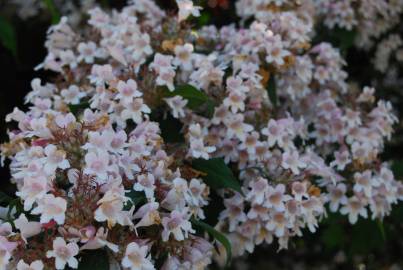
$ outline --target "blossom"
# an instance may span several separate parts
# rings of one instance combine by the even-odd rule
[[[20,260],[17,265],[17,270],[42,270],[44,267],[43,261],[39,260],[34,261],[30,264],[25,263],[24,260]]]
[[[79,53],[78,60],[79,61],[85,61],[85,63],[89,64],[94,62],[94,59],[97,54],[97,48],[95,43],[94,42],[90,42],[86,43],[80,42],[77,49]]]
[[[148,173],[149,174],[143,174],[138,176],[137,178],[137,182],[134,184],[133,189],[137,191],[144,191],[147,198],[153,198],[154,196],[155,184],[154,186],[155,181],[154,177],[152,174]]]
[[[53,219],[57,224],[63,224],[65,220],[65,213],[67,208],[67,204],[66,200],[60,197],[56,197],[52,194],[46,194],[42,199],[38,201],[38,206],[32,210],[32,214],[41,214],[40,221],[43,224],[48,222]]]
[[[94,65],[92,66],[91,75],[89,76],[91,83],[94,83],[99,86],[103,86],[104,84],[109,82],[114,79],[114,75],[112,69],[113,68],[109,65]]]
[[[86,96],[86,93],[82,91],[75,85],[72,85],[67,88],[68,89],[64,89],[61,91],[61,95],[66,103],[75,105],[80,103],[80,99]]]
[[[162,224],[164,229],[162,233],[162,240],[164,241],[168,241],[170,235],[172,234],[174,238],[178,241],[181,241],[188,237],[188,232],[192,233],[196,232],[192,229],[191,224],[187,219],[187,209],[184,209],[180,212],[176,210],[175,210],[170,213],[169,217],[164,217],[162,220]]]
[[[225,124],[228,128],[227,134],[228,138],[236,137],[241,140],[245,140],[246,134],[248,132],[252,131],[253,127],[249,124],[244,123],[244,115],[240,114],[233,114],[228,117]]]
[[[19,219],[14,220],[14,224],[16,228],[20,231],[21,236],[24,241],[27,242],[27,238],[29,238],[38,234],[41,232],[41,226],[40,222],[30,221],[27,218],[23,212],[18,218]]]
[[[16,248],[18,244],[15,242],[10,242],[6,237],[2,236],[0,236],[0,268],[2,269],[6,269],[7,265],[8,265],[11,258],[12,251]]]
[[[340,212],[344,215],[348,215],[349,222],[352,224],[356,223],[358,219],[358,216],[363,216],[361,217],[367,218],[368,215],[365,206],[359,198],[355,196],[349,198],[347,203],[342,208],[341,206]]]
[[[146,246],[141,246],[139,245],[135,242],[130,242],[126,248],[125,255],[122,260],[122,266],[129,269],[134,270],[151,270],[155,269],[153,265],[150,260],[149,256],[147,256],[148,251],[148,247]]]
[[[87,153],[85,156],[86,168],[85,166],[84,173],[87,174],[96,175],[99,179],[103,180],[107,180],[107,176],[109,161],[109,157],[107,153],[102,151],[98,153],[92,152]]]
[[[184,107],[187,105],[188,101],[188,100],[182,98],[181,96],[177,95],[175,96],[170,98],[166,98],[164,99],[170,108],[171,109],[172,115],[175,118],[181,118],[185,116]]]
[[[123,210],[123,206],[126,199],[123,195],[113,189],[106,192],[104,196],[97,202],[98,206],[94,214],[94,219],[100,222],[107,221],[109,229],[117,223],[123,225],[127,225],[131,224],[131,223],[128,217],[128,213]]]
[[[39,200],[43,198],[47,192],[49,188],[48,185],[48,181],[46,177],[42,176],[37,176],[39,177],[25,177],[24,179],[22,188],[18,192],[17,190],[16,195],[20,197],[24,202],[24,209],[25,211],[29,211],[31,209],[34,202]]]
[[[180,22],[186,19],[191,15],[192,15],[195,17],[201,16],[200,15],[200,11],[202,8],[198,6],[194,6],[192,1],[190,0],[176,0],[179,10],[178,15],[178,21]]]
[[[281,164],[284,169],[289,169],[293,172],[292,173],[296,175],[300,173],[300,169],[307,167],[307,164],[302,161],[299,157],[298,152],[294,151],[289,151],[291,152],[285,151],[282,156],[282,162]]]
[[[120,99],[124,102],[128,102],[132,101],[133,98],[140,97],[142,96],[142,93],[137,90],[137,84],[135,80],[129,79],[127,82],[119,81],[117,87],[115,88],[117,88],[119,92],[115,97],[115,99]]]
[[[54,174],[56,169],[59,168],[63,170],[70,168],[70,164],[68,160],[66,158],[66,152],[62,150],[58,150],[56,146],[51,144],[48,144],[45,149],[44,152],[46,156],[44,168],[45,172],[49,175],[53,175]]]
[[[79,248],[77,244],[73,242],[66,244],[65,240],[61,237],[57,237],[53,242],[53,250],[48,251],[45,255],[49,258],[55,258],[55,268],[58,269],[64,269],[66,264],[70,267],[76,269],[78,268],[78,261],[74,256],[78,255],[79,249]]]
[[[55,122],[58,127],[62,128],[66,128],[72,123],[76,121],[76,120],[75,116],[71,113],[69,113],[65,115],[61,114],[58,114],[55,118]]]
[[[281,147],[285,144],[283,143],[284,131],[284,127],[279,124],[276,120],[270,119],[268,123],[268,126],[261,130],[262,134],[267,136],[269,145],[271,147],[275,145],[276,143]]]
[[[194,49],[193,45],[189,43],[187,43],[182,46],[180,45],[175,46],[174,52],[175,51],[176,58],[172,61],[174,65],[180,66],[185,70],[191,70],[192,66],[192,53]]]
[[[108,241],[107,240],[108,231],[102,227],[100,227],[96,233],[96,234],[91,236],[88,240],[81,241],[86,243],[79,249],[82,250],[88,249],[90,250],[102,248],[106,246],[107,247],[114,252],[118,252],[119,251],[119,247],[115,244],[112,243]]]
[[[348,200],[347,196],[345,195],[347,188],[345,184],[341,183],[340,183],[336,185],[338,186],[330,185],[328,186],[330,203],[330,210],[335,213],[338,209],[340,205],[344,205],[347,204]]]
[[[137,124],[141,123],[143,120],[143,113],[149,114],[151,111],[149,107],[145,104],[144,103],[142,98],[137,98],[132,101],[127,103],[124,105],[124,109],[122,112],[122,118],[126,120],[131,119]]]

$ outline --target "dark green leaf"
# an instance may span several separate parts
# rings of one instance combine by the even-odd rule
[[[109,263],[108,256],[107,252],[103,249],[98,249],[96,250],[86,250],[83,254],[80,261],[78,266],[78,270],[109,270]]]
[[[90,105],[88,101],[84,101],[78,104],[72,104],[68,105],[70,112],[74,114],[76,116],[82,111],[90,107]]]
[[[188,100],[187,107],[193,110],[196,109],[207,102],[210,98],[203,92],[191,85],[180,85],[182,86],[177,86],[175,90],[171,92],[171,91],[167,90],[165,95],[170,97],[178,95],[183,97],[184,99]]]
[[[384,227],[383,221],[378,219],[377,222],[378,227],[383,240],[384,241],[386,241],[386,235]]]
[[[396,178],[399,179],[403,178],[403,160],[396,160],[394,161],[393,162],[391,168]]]
[[[381,231],[379,229],[378,225],[376,221],[364,219],[360,219],[352,228],[352,232],[350,233],[351,237],[351,247],[350,252],[353,254],[368,254],[374,251],[383,247],[384,242]]]
[[[241,186],[238,180],[234,176],[232,172],[225,163],[222,158],[214,158],[209,160],[201,159],[196,159],[192,161],[192,167],[197,170],[205,173],[206,174],[203,179],[210,187],[214,189],[229,188],[234,190],[242,194]]]
[[[183,125],[179,120],[175,118],[170,115],[169,114],[167,118],[160,121],[159,120],[159,124],[161,131],[161,135],[164,140],[164,142],[171,143],[180,143],[184,142],[184,137],[181,131],[183,127]]]
[[[232,258],[232,253],[231,244],[230,242],[225,235],[218,231],[208,224],[202,221],[194,219],[192,219],[192,223],[195,227],[200,229],[206,232],[212,237],[221,243],[224,247],[226,251],[227,259],[227,266],[229,266],[229,264]]]
[[[16,34],[13,25],[8,22],[5,18],[1,17],[0,18],[0,41],[6,49],[10,50],[14,56],[15,58],[17,55],[17,43]]]
[[[1,191],[0,192],[0,203],[9,203],[14,199],[5,193]]]
[[[46,7],[50,13],[52,17],[52,24],[56,24],[59,23],[60,19],[60,15],[53,0],[43,0],[44,3]]]
[[[132,200],[128,202],[127,202],[123,209],[126,211],[130,210],[130,209],[133,205],[136,206],[136,210],[138,207],[138,205],[143,203],[147,201],[145,194],[142,192],[131,190],[130,192],[126,193],[126,196]]]
[[[330,225],[323,231],[322,238],[322,239],[325,245],[328,249],[333,249],[333,248],[337,249],[341,249],[343,247],[344,241],[344,232],[342,226],[339,224],[334,223]]]
[[[267,88],[268,93],[271,103],[276,107],[278,102],[277,101],[278,98],[277,95],[276,83],[275,78],[273,74],[271,74],[269,80]]]

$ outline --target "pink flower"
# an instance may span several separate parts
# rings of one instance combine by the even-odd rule
[[[56,269],[64,269],[66,264],[70,267],[76,269],[78,268],[78,261],[74,256],[78,255],[79,249],[79,248],[77,244],[73,242],[71,243],[66,244],[65,240],[61,237],[57,237],[53,242],[53,250],[48,251],[45,255],[49,258],[55,258],[55,265]]]
[[[64,224],[65,218],[65,213],[67,208],[67,204],[66,200],[60,197],[56,197],[52,194],[46,194],[42,199],[38,201],[38,206],[32,210],[32,214],[41,214],[40,221],[42,224],[50,222],[53,219],[56,223],[61,225]]]
[[[119,81],[117,87],[115,88],[117,88],[119,92],[115,97],[115,99],[120,99],[124,102],[131,102],[133,98],[140,97],[142,96],[142,93],[137,90],[137,84],[135,80],[129,79],[127,82]]]
[[[192,1],[190,0],[176,0],[179,10],[178,15],[178,21],[180,22],[187,19],[190,15],[194,15],[192,16],[196,17],[200,16],[200,11],[202,8],[198,6],[194,6]]]
[[[107,152],[101,151],[98,153],[90,152],[85,155],[86,168],[85,166],[84,171],[85,174],[94,175],[98,177],[98,178],[102,180],[106,180],[107,178],[107,174],[109,166],[109,156]]]
[[[297,175],[300,173],[300,169],[306,168],[307,166],[308,165],[304,162],[302,160],[299,156],[298,152],[296,151],[287,151],[283,153],[282,158],[282,162],[281,164],[284,169],[289,169],[291,170],[293,174]]]
[[[30,264],[25,263],[23,260],[20,260],[17,265],[17,270],[42,270],[44,267],[43,261],[39,260],[34,261]]]
[[[188,232],[192,233],[196,232],[192,229],[191,224],[187,219],[187,210],[186,208],[180,211],[175,210],[171,212],[169,217],[164,217],[162,220],[162,224],[164,228],[163,232],[162,233],[162,239],[163,241],[167,241],[169,240],[169,236],[172,234],[177,241],[181,241],[188,237]]]
[[[150,260],[150,256],[147,256],[148,251],[148,247],[146,246],[141,246],[135,242],[130,242],[126,248],[125,255],[122,260],[122,266],[128,269],[133,270],[151,270],[155,269],[153,265]]]

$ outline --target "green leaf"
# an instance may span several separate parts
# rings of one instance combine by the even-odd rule
[[[17,57],[17,40],[15,30],[12,24],[10,23],[4,18],[0,16],[0,41],[6,49],[10,50],[14,56],[15,57]]]
[[[175,118],[170,115],[169,114],[167,118],[160,121],[159,120],[159,124],[161,131],[161,135],[164,140],[164,142],[171,143],[181,143],[185,141],[183,135],[180,131],[182,130],[183,126],[183,125],[179,120]]]
[[[275,78],[273,74],[271,74],[269,80],[267,88],[268,93],[270,100],[274,106],[275,107],[276,107],[278,102],[276,101],[278,100],[277,93],[276,83]]]
[[[0,203],[7,203],[7,204],[11,202],[14,199],[5,193],[1,191],[0,192]]]
[[[94,270],[92,269],[101,270],[109,270],[109,264],[108,255],[105,249],[98,249],[96,250],[86,250],[83,254],[80,261],[78,266],[78,270]]]
[[[192,167],[197,170],[205,173],[206,175],[202,177],[205,182],[212,188],[214,189],[229,188],[234,190],[242,194],[241,186],[239,182],[235,177],[222,158],[214,158],[209,160],[201,159],[196,159],[192,161]]]
[[[395,176],[395,178],[399,179],[403,178],[403,160],[397,160],[393,161],[391,168]]]
[[[61,18],[59,13],[53,0],[43,0],[43,1],[45,5],[49,11],[52,17],[52,24],[56,24],[59,23],[60,19]]]
[[[72,104],[68,105],[68,107],[71,113],[72,113],[76,116],[82,111],[86,110],[85,109],[90,107],[90,105],[88,101],[84,101],[78,104]]]
[[[187,107],[193,110],[198,108],[202,105],[209,101],[209,97],[203,92],[199,90],[193,86],[188,84],[189,85],[185,85],[177,86],[175,90],[171,92],[172,91],[167,90],[165,96],[172,97],[178,95],[183,97],[184,99],[188,100]]]
[[[208,224],[200,220],[192,219],[191,221],[194,226],[195,227],[200,229],[206,232],[212,237],[218,241],[223,245],[226,250],[227,255],[227,259],[226,263],[228,267],[232,258],[232,250],[230,241],[229,241],[225,235],[218,231]]]
[[[336,223],[329,225],[323,232],[322,236],[322,240],[327,248],[329,249],[333,249],[333,248],[337,249],[341,249],[343,247],[344,241],[344,231],[341,225]]]
[[[138,205],[143,203],[147,202],[147,199],[144,193],[145,192],[141,192],[132,190],[130,192],[126,193],[126,197],[130,198],[131,201],[128,201],[124,207],[125,212],[126,211],[130,210],[130,209],[133,205],[136,206],[136,209],[139,208]]]
[[[383,241],[386,241],[386,235],[383,222],[382,220],[378,219],[377,222],[378,227],[382,237]]]

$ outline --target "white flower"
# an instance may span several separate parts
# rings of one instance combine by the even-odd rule
[[[287,218],[286,214],[283,212],[274,212],[266,224],[266,229],[270,231],[274,231],[275,236],[280,237],[284,236],[285,233],[288,225]]]
[[[69,89],[64,89],[61,91],[61,95],[66,103],[75,105],[80,103],[80,99],[86,96],[86,93],[81,91],[80,90],[76,85],[71,85],[67,88]]]
[[[267,127],[262,129],[262,134],[267,136],[269,145],[271,147],[275,145],[277,142],[278,146],[283,147],[284,143],[283,141],[284,133],[284,127],[277,122],[276,120],[270,119]]]
[[[178,21],[180,22],[186,19],[191,15],[192,15],[195,17],[201,16],[200,15],[200,11],[202,8],[198,6],[194,6],[192,1],[190,0],[176,0],[179,10],[178,15]]]
[[[267,199],[265,203],[264,204],[265,207],[272,208],[279,212],[285,211],[285,202],[290,199],[290,195],[285,195],[285,187],[283,184],[279,184],[274,188],[270,186],[268,188],[267,195]]]
[[[191,70],[192,68],[192,53],[194,49],[192,44],[188,43],[187,43],[182,46],[180,45],[175,46],[175,54],[176,56],[172,63],[175,65],[180,66],[185,70]]]
[[[48,182],[47,178],[43,176],[40,176],[36,177],[25,177],[24,179],[24,183],[21,188],[20,191],[16,192],[16,195],[20,197],[24,202],[24,209],[25,211],[29,211],[31,209],[34,202],[43,198],[49,189]]]
[[[25,263],[23,260],[20,260],[17,265],[17,270],[42,270],[44,267],[43,261],[39,260],[34,261],[30,264]]]
[[[327,187],[329,192],[328,198],[329,198],[330,203],[329,207],[332,212],[336,212],[339,208],[340,204],[343,205],[347,204],[348,200],[347,196],[345,195],[346,191],[347,188],[345,184],[341,183],[340,183],[335,186],[334,185],[330,185]]]
[[[133,189],[137,191],[144,191],[146,196],[146,197],[150,199],[154,197],[154,193],[155,187],[154,183],[155,183],[154,175],[148,173],[146,174],[142,174],[137,177],[137,182],[134,184]]]
[[[89,239],[85,241],[82,238],[82,242],[86,242],[80,249],[80,250],[84,250],[88,249],[90,250],[99,249],[105,247],[105,246],[112,250],[115,253],[119,251],[119,247],[116,245],[108,241],[107,240],[108,231],[104,228],[100,227],[97,232],[95,236],[93,236]],[[95,232],[95,227],[94,230]]]
[[[244,123],[244,115],[242,114],[231,114],[233,115],[229,115],[225,121],[225,125],[227,126],[227,137],[230,138],[237,137],[239,140],[244,141],[247,133],[252,131],[254,126]]]
[[[88,77],[90,78],[90,82],[95,84],[98,86],[104,86],[104,84],[109,82],[113,80],[115,77],[113,73],[112,66],[110,65],[96,65],[96,64],[92,66],[91,75]]]
[[[41,231],[41,224],[42,223],[33,221],[31,222],[27,219],[24,213],[22,213],[19,217],[18,219],[14,220],[14,224],[16,228],[20,231],[21,236],[24,241],[27,242],[27,238],[34,236],[40,233]]]
[[[360,215],[366,219],[368,215],[365,206],[358,197],[354,196],[350,198],[349,199],[347,203],[347,204],[340,209],[340,213],[344,215],[348,214],[348,219],[351,224],[355,224],[358,220],[358,216]]]
[[[66,200],[60,197],[56,197],[52,194],[47,194],[38,202],[38,206],[32,210],[31,214],[41,214],[40,221],[42,224],[50,222],[52,219],[58,224],[63,224],[65,219],[65,213],[67,208],[67,204]]]
[[[114,190],[110,190],[105,193],[102,199],[97,202],[98,208],[96,209],[94,219],[100,222],[107,221],[109,229],[117,223],[124,226],[132,224],[128,217],[128,213],[122,210],[126,199],[123,195],[118,192]]]
[[[241,111],[241,112],[245,110],[245,105],[244,101],[246,97],[244,93],[239,91],[238,91],[233,90],[228,93],[228,97],[225,98],[223,102],[223,105],[229,108],[230,108],[232,113],[237,113],[235,112]]]
[[[164,217],[162,220],[162,224],[164,228],[163,232],[162,233],[162,240],[164,241],[168,241],[171,234],[173,234],[174,237],[177,241],[181,241],[188,237],[188,232],[192,233],[196,232],[192,229],[191,224],[188,220],[187,221],[188,216],[186,207],[185,209],[181,210],[181,212],[175,210],[171,212],[169,217]]]
[[[56,146],[51,144],[47,145],[44,151],[46,156],[44,168],[45,172],[49,175],[53,175],[55,172],[57,168],[59,168],[63,170],[70,168],[70,164],[68,160],[66,158],[66,152],[62,150],[58,150]]]
[[[293,174],[297,175],[300,173],[300,169],[302,168],[306,168],[307,166],[307,164],[302,161],[299,156],[297,151],[285,151],[282,156],[282,162],[281,164],[284,169],[289,169],[291,170]]]
[[[142,96],[142,93],[137,90],[137,83],[133,79],[129,79],[127,82],[119,81],[117,87],[116,87],[119,92],[116,96],[115,99],[120,99],[124,102],[131,102],[133,98],[140,97]]]
[[[106,180],[107,178],[107,174],[109,166],[109,156],[107,152],[102,151],[98,153],[90,152],[85,155],[86,168],[85,166],[84,171],[85,174],[94,175],[98,177],[98,178],[102,180]]]
[[[97,53],[97,47],[95,43],[91,41],[91,42],[86,43],[80,42],[77,49],[80,54],[78,57],[78,60],[79,62],[83,60],[87,63],[90,64],[94,62],[94,58],[96,57]]]
[[[191,157],[198,158],[209,159],[210,157],[210,153],[213,153],[216,149],[216,147],[212,146],[205,146],[203,140],[199,139],[193,139],[191,136],[190,142],[190,146],[189,153]]]
[[[379,186],[379,183],[372,176],[372,172],[369,170],[367,170],[362,173],[356,172],[354,175],[355,184],[354,185],[353,190],[358,193],[363,191],[365,195],[366,196],[370,198],[371,196],[372,198],[372,191],[373,187],[378,186]]]
[[[3,270],[10,269],[6,267],[8,265],[11,258],[11,255],[14,249],[17,247],[18,243],[14,242],[10,242],[6,237],[0,235],[0,269]]]
[[[159,224],[160,222],[160,216],[158,211],[159,205],[157,202],[151,202],[149,203],[144,204],[146,205],[141,206],[139,210],[137,210],[137,211],[133,217],[133,219],[140,219],[140,221],[135,225],[135,229],[136,228],[144,226],[149,226],[155,224]]]
[[[177,95],[175,96],[170,98],[166,98],[164,99],[170,108],[171,110],[172,116],[175,118],[182,118],[185,116],[184,107],[187,105],[188,101],[188,100],[182,98],[182,96]]]
[[[69,113],[65,115],[61,114],[58,114],[55,118],[55,122],[58,127],[63,128],[67,128],[71,123],[76,122],[76,118],[75,117],[72,113]]]
[[[132,101],[125,104],[124,105],[125,109],[122,111],[121,115],[124,120],[131,119],[137,124],[143,122],[143,113],[149,114],[151,111],[149,107],[145,104],[144,103],[142,98],[137,98]]]
[[[73,242],[71,243],[66,244],[65,240],[61,237],[57,237],[53,242],[53,250],[48,251],[45,255],[49,258],[55,258],[55,265],[56,269],[64,269],[66,264],[70,267],[76,269],[78,268],[78,261],[74,256],[78,255],[79,249],[79,248],[77,244]]]
[[[126,248],[125,255],[122,260],[122,266],[131,270],[151,270],[155,269],[153,265],[150,260],[150,256],[147,256],[148,251],[148,247],[146,246],[140,246],[136,243],[134,242],[130,242]]]

